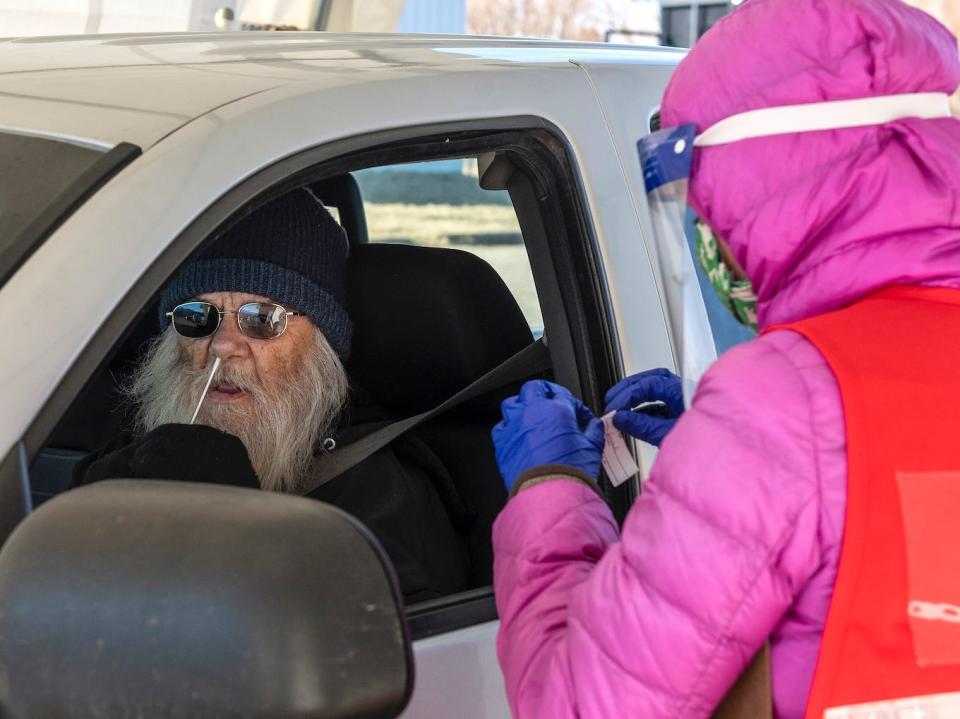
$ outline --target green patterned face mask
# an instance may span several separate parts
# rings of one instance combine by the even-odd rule
[[[733,314],[739,322],[757,332],[756,297],[749,280],[735,280],[732,274],[720,255],[717,239],[711,228],[698,218],[695,223],[696,231],[696,241],[695,246],[697,259],[721,301]]]

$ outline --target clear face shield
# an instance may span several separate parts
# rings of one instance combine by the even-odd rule
[[[726,118],[697,136],[694,124],[660,130],[643,137],[637,144],[642,167],[652,226],[656,260],[662,280],[664,300],[679,373],[681,377],[685,404],[689,407],[699,381],[717,355],[691,251],[694,245],[698,261],[723,303],[744,324],[756,326],[755,301],[749,283],[735,280],[718,259],[717,239],[707,225],[697,225],[695,242],[688,243],[685,227],[689,227],[687,195],[694,153],[702,148],[775,135],[874,126],[908,118],[931,119],[950,117],[949,96],[943,93],[912,93],[906,94],[768,108],[747,112]]]
[[[641,139],[638,144],[655,242],[656,258],[662,280],[666,310],[683,389],[684,403],[689,406],[699,380],[716,357],[713,340],[685,231],[688,210],[687,194],[696,134],[694,125],[689,125],[655,132]]]

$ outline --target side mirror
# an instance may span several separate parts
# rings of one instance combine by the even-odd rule
[[[182,483],[120,480],[99,483],[65,493],[44,505],[20,524],[0,551],[0,715],[7,717],[361,717],[396,717],[407,705],[413,686],[412,654],[399,591],[391,565],[375,539],[356,521],[337,509],[314,500],[228,487]]]

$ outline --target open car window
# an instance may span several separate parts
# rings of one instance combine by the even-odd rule
[[[519,305],[534,335],[540,337],[543,331],[543,318],[520,226],[508,192],[504,190],[482,190],[478,183],[478,165],[475,158],[401,164],[360,170],[354,174],[362,195],[369,241],[453,248],[474,254],[492,266],[504,281]]]
[[[449,131],[426,137],[411,133],[412,152],[401,141],[316,159],[292,158],[289,173],[279,177],[276,169],[255,191],[239,186],[248,198],[226,211],[212,208],[196,224],[193,255],[215,243],[231,224],[281,194],[307,187],[338,219],[351,243],[345,305],[354,325],[353,350],[345,368],[355,393],[345,416],[343,442],[349,444],[365,431],[359,424],[378,426],[429,410],[532,342],[546,327],[552,366],[530,376],[561,380],[596,406],[615,373],[603,301],[590,276],[575,269],[595,260],[574,172],[567,167],[564,147],[548,131],[469,131],[452,143]],[[392,444],[388,456],[372,469],[358,466],[322,499],[367,522],[389,552],[401,577],[409,577],[407,601],[415,638],[493,619],[491,525],[507,498],[493,455],[489,429],[499,420],[499,403],[520,387],[516,384],[499,388],[417,428]],[[57,425],[30,467],[30,488],[36,505],[68,489],[76,463],[129,425],[132,407],[122,392],[159,327],[156,294],[135,315]],[[391,496],[382,477],[400,465],[399,496],[412,486],[422,489],[415,512],[375,503]],[[452,554],[460,554],[450,580],[417,591],[417,566],[450,565]],[[484,190],[474,168],[480,155],[495,156],[504,184],[488,180]],[[448,187],[456,183],[473,186],[468,202],[452,198]],[[164,286],[179,268],[168,268],[158,286]],[[383,188],[402,178],[403,193]],[[405,547],[421,546],[422,555],[412,557]],[[419,167],[411,171],[409,162],[420,157]],[[386,511],[391,521],[376,524]]]

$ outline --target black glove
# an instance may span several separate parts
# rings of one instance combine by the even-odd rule
[[[243,443],[235,436],[205,425],[166,424],[156,428],[140,439],[91,463],[82,479],[83,485],[105,479],[127,478],[160,479],[211,483],[256,488],[260,485]]]

